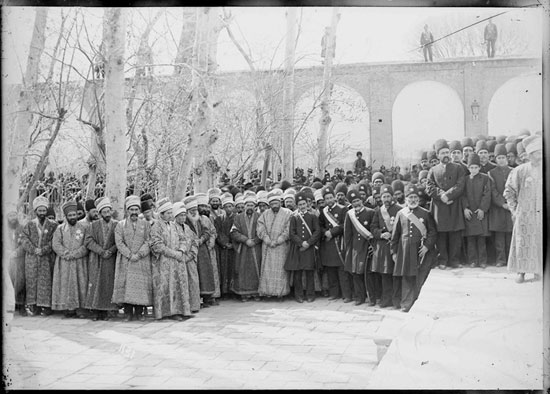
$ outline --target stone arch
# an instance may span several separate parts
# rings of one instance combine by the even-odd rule
[[[500,86],[494,93],[491,98],[488,108],[488,129],[489,135],[513,135],[518,133],[522,129],[527,129],[533,131],[542,130],[542,78],[538,73],[534,72],[517,76],[509,79]]]
[[[345,83],[334,83],[331,101],[329,108],[332,121],[329,127],[329,151],[332,156],[327,169],[332,172],[336,167],[351,171],[355,157],[356,151],[362,151],[364,157],[367,161],[370,156],[370,128],[369,111],[366,101],[360,93]],[[295,155],[294,159],[295,167],[308,168],[315,168],[318,153],[317,144],[321,111],[319,107],[322,84],[316,84],[304,90],[296,101],[294,127],[295,125]]]
[[[400,90],[395,99],[392,106],[392,139],[394,163],[402,167],[418,161],[422,150],[429,150],[436,139],[443,138],[449,140],[462,138],[464,134],[464,107],[461,99],[456,90],[446,84],[431,80],[411,82]]]

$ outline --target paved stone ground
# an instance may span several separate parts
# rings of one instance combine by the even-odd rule
[[[221,301],[222,305],[201,310],[196,317],[185,322],[167,321],[155,322],[150,316],[146,322],[101,321],[95,322],[85,319],[65,319],[59,314],[48,317],[14,317],[10,331],[4,334],[4,387],[11,389],[66,389],[183,388],[188,389],[363,388],[367,387],[369,379],[408,315],[397,310],[358,306],[319,297],[315,302],[299,304],[291,299],[243,303],[235,300]]]

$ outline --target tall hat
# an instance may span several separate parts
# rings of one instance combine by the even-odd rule
[[[233,196],[228,192],[224,192],[221,197],[221,201],[222,207],[226,205],[227,204],[234,204]]]
[[[398,179],[397,179],[392,182],[391,186],[394,192],[395,191],[399,190],[403,192],[404,192],[404,185],[402,181]]]
[[[112,209],[112,205],[110,199],[107,197],[103,197],[103,198],[96,200],[96,207],[99,213],[102,209],[107,208],[107,207]]]
[[[495,146],[497,145],[497,141],[495,140],[488,140],[487,143],[488,152],[490,153],[494,152]]]
[[[380,172],[375,172],[372,176],[372,182],[374,183],[375,180],[380,179],[383,183],[385,180],[385,179],[384,175]]]
[[[173,205],[171,201],[166,197],[161,199],[158,202],[158,207],[157,209],[158,213],[162,213],[168,210],[173,208]]]
[[[195,198],[194,194],[183,199],[182,201],[184,204],[187,211],[198,207],[198,205],[196,197]]]
[[[49,200],[45,197],[41,196],[37,196],[33,201],[33,210],[35,210],[35,212],[38,207],[45,207],[46,209],[47,210],[49,206]]]
[[[476,165],[481,166],[479,155],[477,153],[473,153],[468,156],[468,166],[472,165]]]
[[[452,152],[457,150],[462,152],[462,146],[460,142],[461,141],[454,140],[449,143],[449,150]]]
[[[421,161],[424,160],[428,160],[428,153],[427,151],[423,151],[421,155]]]
[[[311,187],[316,190],[321,189],[323,188],[323,184],[321,182],[317,181],[312,183]]]
[[[418,180],[420,181],[422,179],[427,178],[428,174],[428,171],[426,170],[421,170],[418,175]]]
[[[148,193],[145,193],[141,195],[140,200],[143,201],[150,200],[154,200],[153,196],[152,195]]]
[[[387,184],[385,184],[380,187],[380,194],[388,193],[392,195],[393,197],[394,191],[393,193],[393,188],[389,185]]]
[[[220,189],[218,188],[211,188],[207,190],[208,201],[209,201],[213,198],[217,198],[221,200],[222,193]]]
[[[482,150],[486,150],[488,151],[487,141],[481,139],[477,141],[475,148],[475,152],[478,153]]]
[[[313,194],[314,194],[314,199],[316,202],[322,200],[323,200],[323,189],[316,189]]]
[[[295,199],[296,203],[300,202],[301,201],[306,201],[307,203],[307,197],[306,195],[302,190],[295,195]]]
[[[256,193],[247,190],[244,195],[243,198],[245,204],[250,202],[256,204],[257,200],[257,198]]]
[[[345,196],[348,192],[348,188],[346,184],[342,182],[341,182],[336,185],[335,192],[336,194],[341,193],[343,193]]]
[[[283,192],[287,189],[291,187],[291,183],[287,180],[283,180],[281,183],[281,188]]]
[[[476,136],[478,141],[483,140],[487,141],[489,139],[487,138],[488,136],[481,134],[480,134]]]
[[[195,195],[197,202],[198,205],[208,205],[208,202],[209,200],[206,194],[207,193],[195,193]]]
[[[522,142],[526,153],[530,154],[537,151],[541,151],[543,147],[542,142],[542,137],[538,135],[531,135],[523,140]]]
[[[283,200],[285,200],[289,198],[291,198],[295,200],[296,196],[296,190],[290,187],[285,190],[284,191],[283,196]]]
[[[347,194],[347,200],[351,202],[352,202],[357,199],[361,199],[361,197],[358,191],[356,190],[350,190]]]
[[[141,208],[141,202],[139,197],[135,195],[131,195],[125,198],[125,205],[126,209],[127,209],[133,206],[139,206],[137,207]]]
[[[95,202],[93,199],[87,199],[85,202],[85,208],[86,212],[88,212],[93,209],[96,209]]]
[[[305,186],[307,187],[303,187],[300,192],[304,194],[306,198],[312,201],[314,201],[314,195],[313,190],[309,187]]]
[[[472,138],[470,137],[464,137],[461,141],[461,145],[463,148],[468,146],[469,147],[474,148],[474,146],[475,146]]]
[[[84,211],[84,207],[80,201],[76,201],[76,207],[77,211]]]
[[[283,192],[280,188],[276,188],[269,192],[268,195],[268,203],[270,203],[273,201],[277,201],[275,200],[281,201],[283,197]]]
[[[501,143],[500,143],[496,145],[494,149],[494,153],[495,157],[502,155],[506,156],[507,154],[507,150],[505,145]]]
[[[407,197],[410,195],[419,195],[418,187],[417,186],[413,184],[410,184],[406,187],[405,192],[405,196]]]
[[[366,193],[367,195],[370,194],[369,191],[369,186],[367,184],[363,183],[359,183],[358,186],[357,191],[360,192],[362,191]]]
[[[438,160],[437,153],[436,151],[431,151],[428,153],[428,157],[429,161],[436,160]]]
[[[496,140],[498,144],[504,144],[506,140],[507,137],[504,135],[500,135],[496,137]]]
[[[76,212],[77,210],[77,205],[76,201],[72,200],[71,200],[62,205],[62,209],[65,216],[67,216],[69,212]]]
[[[141,211],[144,212],[148,211],[149,210],[153,209],[154,205],[149,201],[146,200],[141,202]]]
[[[332,186],[326,185],[322,190],[321,188],[323,197],[324,199],[327,194],[333,194],[331,195],[335,196],[334,189],[333,190]]]
[[[46,217],[53,216],[55,219],[56,215],[55,211],[53,207],[49,207],[47,208]]]
[[[243,194],[239,192],[234,197],[235,205],[242,204],[244,204],[244,199]]]
[[[268,198],[267,200],[268,193],[266,190],[262,190],[257,192],[257,203],[263,203],[268,204]]]
[[[507,142],[505,146],[506,148],[507,153],[513,152],[516,156],[517,155],[516,142]]]
[[[187,210],[185,205],[183,202],[179,201],[175,202],[174,201],[172,208],[174,217],[175,217],[181,213],[186,214]]]
[[[438,152],[442,149],[447,149],[450,147],[445,139],[438,139],[434,144],[434,149],[436,153],[440,153]]]

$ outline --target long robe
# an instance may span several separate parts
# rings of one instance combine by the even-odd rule
[[[112,298],[114,285],[117,250],[114,231],[118,222],[113,219],[107,223],[102,218],[91,223],[87,230],[85,238],[85,244],[90,252],[88,260],[88,286],[86,304],[86,308],[90,309],[106,311],[111,310],[118,310],[117,306],[111,302]],[[105,259],[100,255],[107,250],[111,252],[111,257]]]
[[[216,245],[217,243],[217,258],[220,281],[220,291],[222,295],[230,293],[233,285],[235,265],[235,250],[232,245],[230,232],[234,222],[235,214],[229,215],[220,215],[216,217],[214,222],[217,232]],[[227,246],[231,244],[231,248]]]
[[[260,215],[257,211],[253,213],[250,218],[244,212],[234,216],[233,223],[230,233],[233,242],[235,253],[235,260],[232,285],[231,290],[238,295],[254,295],[258,294],[259,282],[260,278],[262,253],[261,240],[257,234],[257,225]],[[250,247],[245,243],[249,239],[254,240],[254,246]]]
[[[149,223],[142,219],[138,219],[135,223],[135,231],[131,219],[125,219],[118,222],[115,228],[115,242],[117,249],[115,275],[112,302],[118,304],[123,304],[125,303],[134,305],[147,306],[153,305],[153,292],[152,269],[150,251],[150,237],[151,227]],[[131,254],[137,254],[140,259],[134,262],[130,261]]]
[[[40,307],[50,307],[52,302],[52,291],[53,269],[55,261],[55,254],[53,253],[52,242],[55,231],[58,226],[56,222],[46,218],[43,227],[39,225],[38,219],[34,219],[25,225],[21,233],[21,243],[25,253],[24,262],[25,266],[24,271],[25,279],[26,305],[36,305]],[[34,253],[36,248],[42,248],[43,252],[42,256],[38,256]]]
[[[197,267],[199,278],[200,296],[212,296],[215,292],[215,286],[214,271],[207,242],[209,242],[211,234],[209,233],[208,228],[204,226],[204,221],[199,218],[199,220],[193,223],[189,218],[186,220],[186,224],[194,233],[197,238],[198,249],[197,254]]]
[[[289,277],[288,272],[284,269],[284,265],[289,249],[289,223],[292,212],[289,209],[281,207],[276,215],[272,209],[267,210],[259,217],[257,231],[259,238],[263,240],[262,249],[262,264],[260,276],[260,282],[258,291],[260,296],[282,296],[286,295],[290,292]],[[273,241],[279,244],[275,247],[267,246]]]
[[[74,310],[85,307],[88,279],[88,250],[84,243],[86,230],[85,225],[77,222],[73,227],[66,223],[58,226],[54,234],[52,244],[54,251],[57,255],[54,269],[52,289],[52,310]]]
[[[220,284],[220,279],[217,258],[218,251],[216,245],[217,231],[213,221],[209,216],[200,215],[200,219],[203,225],[203,227],[207,229],[207,233],[209,234],[209,238],[206,244],[207,245],[211,263],[212,267],[214,283],[214,292],[212,297],[217,298],[221,297]]]
[[[394,202],[387,210],[388,214],[390,218],[387,224],[381,212],[381,207],[377,207],[375,210],[375,214],[371,227],[375,242],[375,245],[372,264],[372,271],[384,274],[393,274],[394,264],[391,254],[390,244],[391,238],[387,240],[381,238],[381,233],[388,232],[391,236],[397,213],[403,208],[398,204]]]
[[[189,300],[191,312],[198,312],[200,309],[200,287],[198,270],[197,265],[198,242],[198,238],[188,225],[182,224],[184,225],[180,225],[184,231],[185,239],[190,241],[191,247],[191,252],[189,260],[186,263],[186,267],[188,278]]]
[[[530,162],[518,166],[512,170],[506,182],[504,193],[508,205],[513,213],[514,224],[510,249],[507,266],[509,271],[525,273],[542,273],[543,226],[542,221],[543,213],[542,208],[543,204],[542,185],[542,166],[534,167]]]
[[[15,297],[15,305],[20,305],[24,306],[26,302],[25,281],[26,280],[25,273],[25,251],[22,244],[22,236],[23,226],[18,223],[15,229],[10,229],[11,252],[8,269],[10,278],[12,283]]]
[[[182,315],[187,316],[191,315],[191,311],[189,301],[189,295],[187,271],[185,264],[190,257],[190,240],[185,240],[185,235],[181,227],[172,222],[160,219],[153,224],[151,231],[151,235],[150,246],[153,253],[152,264],[153,282],[154,313],[156,320],[166,316]],[[181,261],[177,259],[180,251],[183,252],[185,261]]]
[[[503,167],[497,167],[489,171],[488,175],[491,181],[491,201],[492,203],[489,212],[489,230],[496,232],[506,232],[511,233],[513,229],[513,223],[510,211],[502,206],[507,203],[503,195],[507,178],[512,170],[512,168],[508,166]]]

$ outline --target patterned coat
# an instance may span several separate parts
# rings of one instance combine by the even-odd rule
[[[188,218],[186,221],[186,225],[190,228],[195,235],[198,247],[196,260],[197,262],[197,268],[199,277],[200,295],[208,296],[215,294],[215,286],[214,267],[212,263],[208,242],[210,242],[211,234],[208,227],[205,226],[206,222],[199,217],[198,221],[194,223]]]
[[[245,212],[235,215],[230,234],[233,242],[235,253],[235,261],[232,291],[239,295],[254,295],[258,293],[262,260],[262,241],[258,236],[257,232],[258,220],[261,214],[254,212],[249,220]],[[245,244],[248,239],[254,240],[254,246],[250,247]]]
[[[87,293],[86,308],[97,310],[118,310],[117,306],[112,301],[113,290],[114,286],[117,249],[115,241],[115,229],[118,222],[113,219],[106,223],[102,218],[93,222],[88,227],[85,238],[85,244],[90,252],[88,262],[88,288]],[[111,254],[109,258],[102,257],[103,252],[108,250]]]
[[[28,222],[23,228],[21,232],[21,244],[24,251],[24,273],[26,300],[26,305],[36,305],[40,307],[51,307],[52,298],[52,285],[53,269],[55,261],[55,254],[53,253],[52,242],[55,231],[58,225],[55,221],[46,219],[41,229],[37,218]],[[35,253],[36,248],[42,248],[42,252],[40,256]]]
[[[461,165],[454,163],[448,163],[446,166],[440,163],[430,169],[428,173],[428,178],[426,190],[427,194],[432,198],[431,207],[431,212],[436,223],[438,232],[451,232],[463,230],[465,227],[463,214],[463,210],[460,197],[462,196],[464,188],[465,180],[463,169]],[[453,203],[449,205],[440,200],[444,193]]]
[[[184,233],[185,240],[190,243],[190,259],[186,263],[187,274],[188,278],[189,300],[191,312],[198,312],[200,309],[200,301],[201,303],[199,276],[197,265],[198,243],[198,239],[196,235],[188,225],[180,224]]]
[[[469,176],[465,177],[465,188],[462,200],[463,209],[469,208],[472,212],[472,215],[470,220],[465,219],[465,227],[464,236],[485,236],[489,235],[488,230],[488,212],[491,202],[491,194],[490,181],[488,176],[480,172],[473,179]],[[485,213],[483,220],[478,220],[475,210],[480,209]]]
[[[54,269],[52,289],[52,310],[74,310],[85,307],[88,283],[88,250],[85,245],[85,238],[86,226],[78,222],[72,227],[66,222],[56,228],[52,242],[53,250],[57,255]]]
[[[281,207],[276,215],[272,209],[268,209],[259,217],[257,231],[259,238],[263,240],[262,249],[262,264],[260,276],[259,295],[282,296],[287,295],[290,291],[288,272],[284,270],[284,265],[289,249],[289,224],[292,213],[288,208]],[[273,241],[279,245],[273,247],[267,246]]]
[[[408,211],[408,208],[404,208],[397,213],[390,244],[391,254],[397,254],[393,275],[396,276],[416,276],[418,272],[419,267],[424,264],[426,259],[431,259],[434,251],[434,247],[437,237],[437,231],[434,219],[428,211],[420,207],[416,207],[412,211],[425,226],[427,230],[426,238],[424,240],[420,231],[407,217],[404,213]],[[426,246],[429,250],[421,261],[419,257],[419,251],[422,245]]]
[[[395,224],[397,213],[403,208],[396,203],[393,203],[387,210],[389,217],[390,217],[389,222],[386,222],[383,215],[382,216],[381,207],[376,208],[371,228],[375,241],[375,245],[372,264],[372,271],[384,274],[393,274],[394,268],[394,263],[392,258],[390,245],[391,239],[386,240],[380,237],[383,233],[387,232],[391,235]]]
[[[503,167],[497,167],[489,171],[488,175],[491,181],[491,207],[489,211],[489,230],[496,232],[512,232],[513,228],[513,223],[511,213],[508,209],[503,208],[503,205],[507,202],[503,195],[506,181],[512,169],[511,167],[505,166]]]
[[[221,296],[220,285],[219,272],[217,258],[218,251],[216,246],[217,232],[213,219],[207,216],[200,215],[200,219],[203,226],[207,231],[209,238],[206,244],[207,245],[213,272],[214,278],[214,292],[212,296],[215,298],[219,298]]]
[[[149,244],[151,227],[149,223],[142,219],[138,219],[135,223],[135,230],[131,219],[123,219],[116,224],[115,231],[115,241],[117,249],[115,276],[112,302],[118,304],[122,304],[126,303],[134,305],[148,306],[153,305],[153,292],[152,269]],[[140,258],[136,261],[130,261],[131,254],[136,254]]]
[[[306,212],[303,216],[303,221],[300,217],[301,213],[296,213],[291,216],[289,229],[290,249],[285,264],[284,268],[289,271],[300,270],[315,270],[316,260],[316,247],[321,234],[318,218],[313,214]],[[300,251],[304,240],[310,245],[306,250]],[[304,220],[307,224],[311,233],[304,224]]]
[[[153,254],[152,262],[153,282],[154,313],[156,320],[166,316],[181,315],[187,316],[191,315],[189,296],[188,280],[186,262],[193,258],[191,247],[191,240],[186,240],[183,229],[175,223],[160,219],[152,225],[150,245]],[[183,252],[182,258],[179,252]]]
[[[337,204],[335,204],[327,210],[334,216],[338,223],[337,227],[332,225],[332,224],[327,218],[323,208],[320,213],[319,220],[321,231],[320,258],[323,266],[336,267],[343,267],[343,261],[345,254],[343,241],[344,223],[347,211],[347,208]],[[333,237],[329,240],[327,240],[324,235],[326,231],[330,231]]]
[[[350,216],[351,210],[347,210],[344,225],[345,255],[345,259],[344,268],[346,272],[357,274],[364,274],[366,269],[370,271],[368,262],[370,258],[368,253],[371,243],[369,239],[365,237],[357,230],[353,224]],[[359,222],[370,232],[374,217],[375,210],[363,206],[363,209],[356,215]]]

